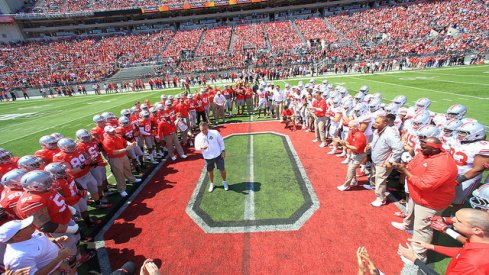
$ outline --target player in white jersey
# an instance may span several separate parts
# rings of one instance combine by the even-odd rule
[[[458,175],[457,180],[459,184],[456,188],[456,196],[453,202],[452,214],[461,208],[467,198],[478,185],[480,182],[482,177],[482,173],[485,169],[484,164],[489,162],[489,142],[485,140],[486,136],[486,129],[484,125],[476,122],[471,122],[465,123],[458,129],[458,138],[460,143],[451,148],[450,152],[457,163],[458,169]]]
[[[398,95],[400,96],[397,96],[391,101],[399,107],[397,108],[400,108],[404,106],[407,101],[407,100],[406,96],[402,95]]]
[[[446,151],[450,151],[452,147],[457,146],[458,146],[457,143],[460,143],[458,139],[458,130],[463,124],[462,120],[454,119],[452,120],[451,120],[447,123],[443,125],[441,134],[439,139],[442,141],[443,147]]]
[[[354,97],[354,106],[358,104],[363,102],[365,96],[364,94],[359,92],[360,93],[357,93]]]
[[[267,98],[267,90],[262,88],[257,90],[258,102],[258,118],[260,118],[262,109],[264,113],[265,118],[267,114],[268,101]]]
[[[341,105],[341,97],[339,96],[334,98],[333,98],[332,102],[333,104],[329,110],[330,114],[329,136],[333,139],[333,141],[332,146],[333,144],[332,150],[327,153],[331,155],[336,154],[339,134],[341,129],[341,121],[343,110],[342,106]]]
[[[341,123],[342,127],[341,136],[341,140],[346,140],[347,137],[349,132],[349,128],[348,125],[350,121],[354,119],[353,108],[353,99],[349,98],[344,98],[342,101],[342,110]],[[343,146],[343,150],[342,153],[337,157],[346,157],[346,159],[340,163],[344,164],[348,164],[350,155],[347,148]]]
[[[373,121],[370,113],[366,104],[364,103],[358,103],[354,108],[354,116],[356,120],[360,123],[360,127],[359,129],[364,132],[365,136],[366,134],[367,143],[371,143],[373,135],[372,128]]]
[[[399,108],[400,108],[396,103],[392,102],[383,107],[386,114],[391,114],[396,116],[396,118],[394,122],[394,125],[399,131],[402,124],[402,119],[398,116]]]
[[[408,108],[407,117],[410,118],[414,117],[416,114],[424,110],[429,110],[429,108],[431,104],[431,100],[427,98],[421,98],[417,100],[414,106]]]
[[[381,108],[381,104],[382,102],[380,98],[376,97],[373,97],[375,98],[372,98],[368,105],[369,106],[369,110],[372,117],[373,121],[379,116],[385,116],[386,114],[386,112],[382,109]]]

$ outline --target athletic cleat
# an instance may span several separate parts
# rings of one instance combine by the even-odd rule
[[[350,186],[340,185],[341,186],[337,186],[337,189],[340,191],[346,191],[350,189]]]
[[[229,186],[227,182],[225,181],[223,182],[224,190],[227,191],[229,190]]]
[[[214,185],[215,184],[211,183],[210,184],[208,191],[211,192],[214,190]]]
[[[395,222],[391,222],[391,225],[395,228],[402,231],[406,231],[407,233],[412,234],[413,232],[413,230],[411,229],[406,229],[403,223]]]
[[[383,201],[377,199],[372,202],[371,203],[372,206],[376,207],[380,207],[386,204],[386,203],[387,202]]]

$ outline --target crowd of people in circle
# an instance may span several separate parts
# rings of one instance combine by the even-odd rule
[[[78,248],[79,240],[91,240],[90,236],[80,236],[80,222],[89,227],[101,222],[89,215],[88,206],[100,209],[112,207],[106,196],[113,195],[127,197],[126,182],[137,184],[148,165],[158,165],[162,160],[183,162],[201,121],[216,125],[228,122],[236,116],[252,116],[274,119],[284,124],[285,129],[315,133],[313,141],[319,148],[330,149],[324,153],[337,156],[348,167],[345,180],[336,190],[343,192],[360,188],[372,190],[372,207],[378,208],[388,204],[387,181],[390,176],[399,176],[400,190],[405,193],[406,210],[394,213],[400,220],[391,223],[394,228],[413,234],[409,247],[399,246],[399,252],[405,261],[414,263],[427,272],[433,272],[425,265],[428,248],[452,257],[468,252],[479,261],[454,258],[446,274],[462,269],[488,272],[489,262],[481,255],[487,255],[489,234],[489,179],[480,187],[484,171],[489,168],[489,144],[486,140],[486,127],[474,119],[466,117],[467,109],[462,103],[450,106],[445,114],[430,111],[431,102],[430,98],[419,98],[412,107],[407,107],[407,96],[398,95],[389,102],[379,93],[372,93],[368,86],[362,86],[358,92],[352,93],[345,87],[331,84],[326,80],[318,83],[313,79],[306,83],[300,81],[295,87],[285,83],[283,87],[270,81],[247,80],[238,78],[237,82],[220,87],[208,85],[193,92],[187,87],[177,95],[161,95],[160,101],[153,104],[148,100],[120,111],[120,117],[108,111],[93,117],[94,128],[75,131],[75,140],[56,133],[40,137],[40,148],[31,155],[16,157],[6,149],[0,149],[0,160],[2,225],[0,229],[0,251],[4,252],[3,264],[13,270],[30,267],[31,271],[57,269],[69,273],[94,255],[92,251],[82,255]],[[433,229],[445,233],[464,243],[464,247],[450,249],[432,245]],[[365,267],[371,261],[364,247],[358,250],[359,263]],[[107,164],[116,182],[115,186],[109,186],[107,179]],[[29,249],[35,244],[44,246],[42,253]],[[359,187],[359,178],[368,175],[367,184]],[[451,205],[447,218],[440,216]],[[463,208],[468,201],[475,210]],[[475,245],[479,250],[470,250]]]

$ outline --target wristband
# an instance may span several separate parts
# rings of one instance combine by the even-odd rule
[[[79,228],[78,224],[73,225],[69,226],[68,226],[65,233],[67,233],[74,234],[78,232]]]
[[[450,228],[446,230],[445,233],[454,239],[456,239],[462,235],[452,229],[450,229]]]

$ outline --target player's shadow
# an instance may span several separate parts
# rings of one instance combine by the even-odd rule
[[[251,182],[241,182],[239,183],[229,184],[229,191],[231,191],[243,194],[249,194],[249,193],[251,189]],[[253,191],[255,192],[259,192],[261,189],[261,183],[259,182],[253,182]]]

